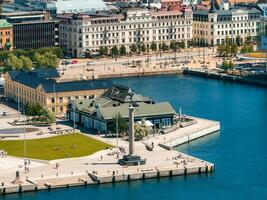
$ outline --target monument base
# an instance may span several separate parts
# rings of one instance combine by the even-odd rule
[[[132,166],[139,165],[143,165],[147,162],[146,161],[145,159],[141,159],[141,157],[137,155],[124,155],[122,159],[118,159],[120,160],[118,161],[120,165]]]

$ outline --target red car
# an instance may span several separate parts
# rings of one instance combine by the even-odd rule
[[[78,60],[72,60],[71,64],[77,64],[78,62]]]

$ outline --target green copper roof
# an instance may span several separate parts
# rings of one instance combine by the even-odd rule
[[[9,28],[13,26],[4,19],[0,19],[0,28]]]

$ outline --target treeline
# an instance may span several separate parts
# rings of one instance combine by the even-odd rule
[[[171,41],[170,44],[163,42],[159,44],[157,44],[154,42],[153,42],[150,44],[145,44],[143,43],[138,45],[136,44],[132,44],[130,47],[128,53],[126,47],[123,45],[119,47],[115,45],[110,49],[107,47],[101,46],[98,50],[100,56],[113,56],[111,57],[120,56],[124,56],[128,54],[136,54],[147,53],[151,51],[155,52],[156,51],[162,51],[162,52],[171,50],[174,52],[182,48],[185,48],[185,42],[183,41],[181,42]]]
[[[0,60],[1,66],[5,67],[4,68],[4,71],[14,70],[18,70],[22,69],[27,70],[45,68],[55,68],[58,66],[59,58],[63,58],[63,53],[60,47],[53,47],[51,48],[44,48],[28,50],[24,50],[6,51],[0,52]]]

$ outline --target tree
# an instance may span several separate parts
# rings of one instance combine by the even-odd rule
[[[166,51],[170,48],[168,46],[164,41],[161,46],[162,51]]]
[[[103,46],[100,46],[98,51],[100,56],[102,56],[106,55],[105,52],[105,50]]]
[[[32,68],[32,62],[30,58],[22,55],[18,58],[22,61],[23,64],[22,67],[24,70],[31,70]]]
[[[123,118],[122,117],[120,113],[117,113],[113,118],[111,124],[109,124],[109,128],[108,128],[112,133],[116,133],[117,123],[118,125],[118,131],[119,135],[122,135],[128,131],[128,125],[127,121]]]
[[[116,57],[118,54],[118,47],[116,45],[111,48],[111,53],[112,57]]]
[[[238,52],[238,48],[237,44],[232,44],[231,47],[231,53],[230,51],[231,57],[233,56],[237,56],[236,55]]]
[[[40,69],[41,68],[45,68],[46,59],[45,59],[44,55],[38,54],[40,53],[35,53],[33,60],[35,64],[35,68]]]
[[[121,56],[122,56],[126,55],[126,47],[123,45],[121,46],[119,51]]]
[[[176,52],[178,50],[178,46],[176,42],[177,41],[172,40],[170,44],[170,49],[174,52]]]
[[[140,48],[140,49],[144,54],[146,51],[146,47],[144,43],[143,43]]]
[[[240,51],[242,52],[240,53],[248,53],[253,52],[253,46],[251,44],[247,45],[249,44],[244,44],[246,45],[243,45]]]
[[[222,65],[221,66],[222,69],[227,70],[233,68],[234,65],[233,65],[232,61],[227,62],[229,61],[223,61]]]
[[[141,124],[135,124],[135,139],[137,140],[141,140],[148,135],[150,131],[148,125],[147,127],[144,120],[142,120]]]
[[[132,53],[136,53],[137,51],[137,46],[134,44],[133,43],[130,47],[131,54]]]
[[[157,46],[155,42],[153,41],[150,46],[150,49],[153,51],[157,51]]]
[[[180,46],[183,50],[185,47],[186,46],[184,41],[182,41],[180,45]]]
[[[225,46],[223,45],[218,45],[217,49],[217,53],[220,54],[218,55],[222,57],[225,56]]]
[[[247,36],[245,40],[245,44],[250,45],[252,42],[252,37],[251,36]]]
[[[239,47],[240,45],[241,47],[242,43],[240,35],[237,35],[236,39],[236,43]]]
[[[18,70],[22,68],[23,66],[23,62],[16,56],[12,54],[9,54],[7,59],[6,66],[7,70]]]
[[[45,67],[48,68],[56,68],[58,65],[58,59],[56,55],[51,52],[45,52],[44,56],[46,61],[45,63]]]

